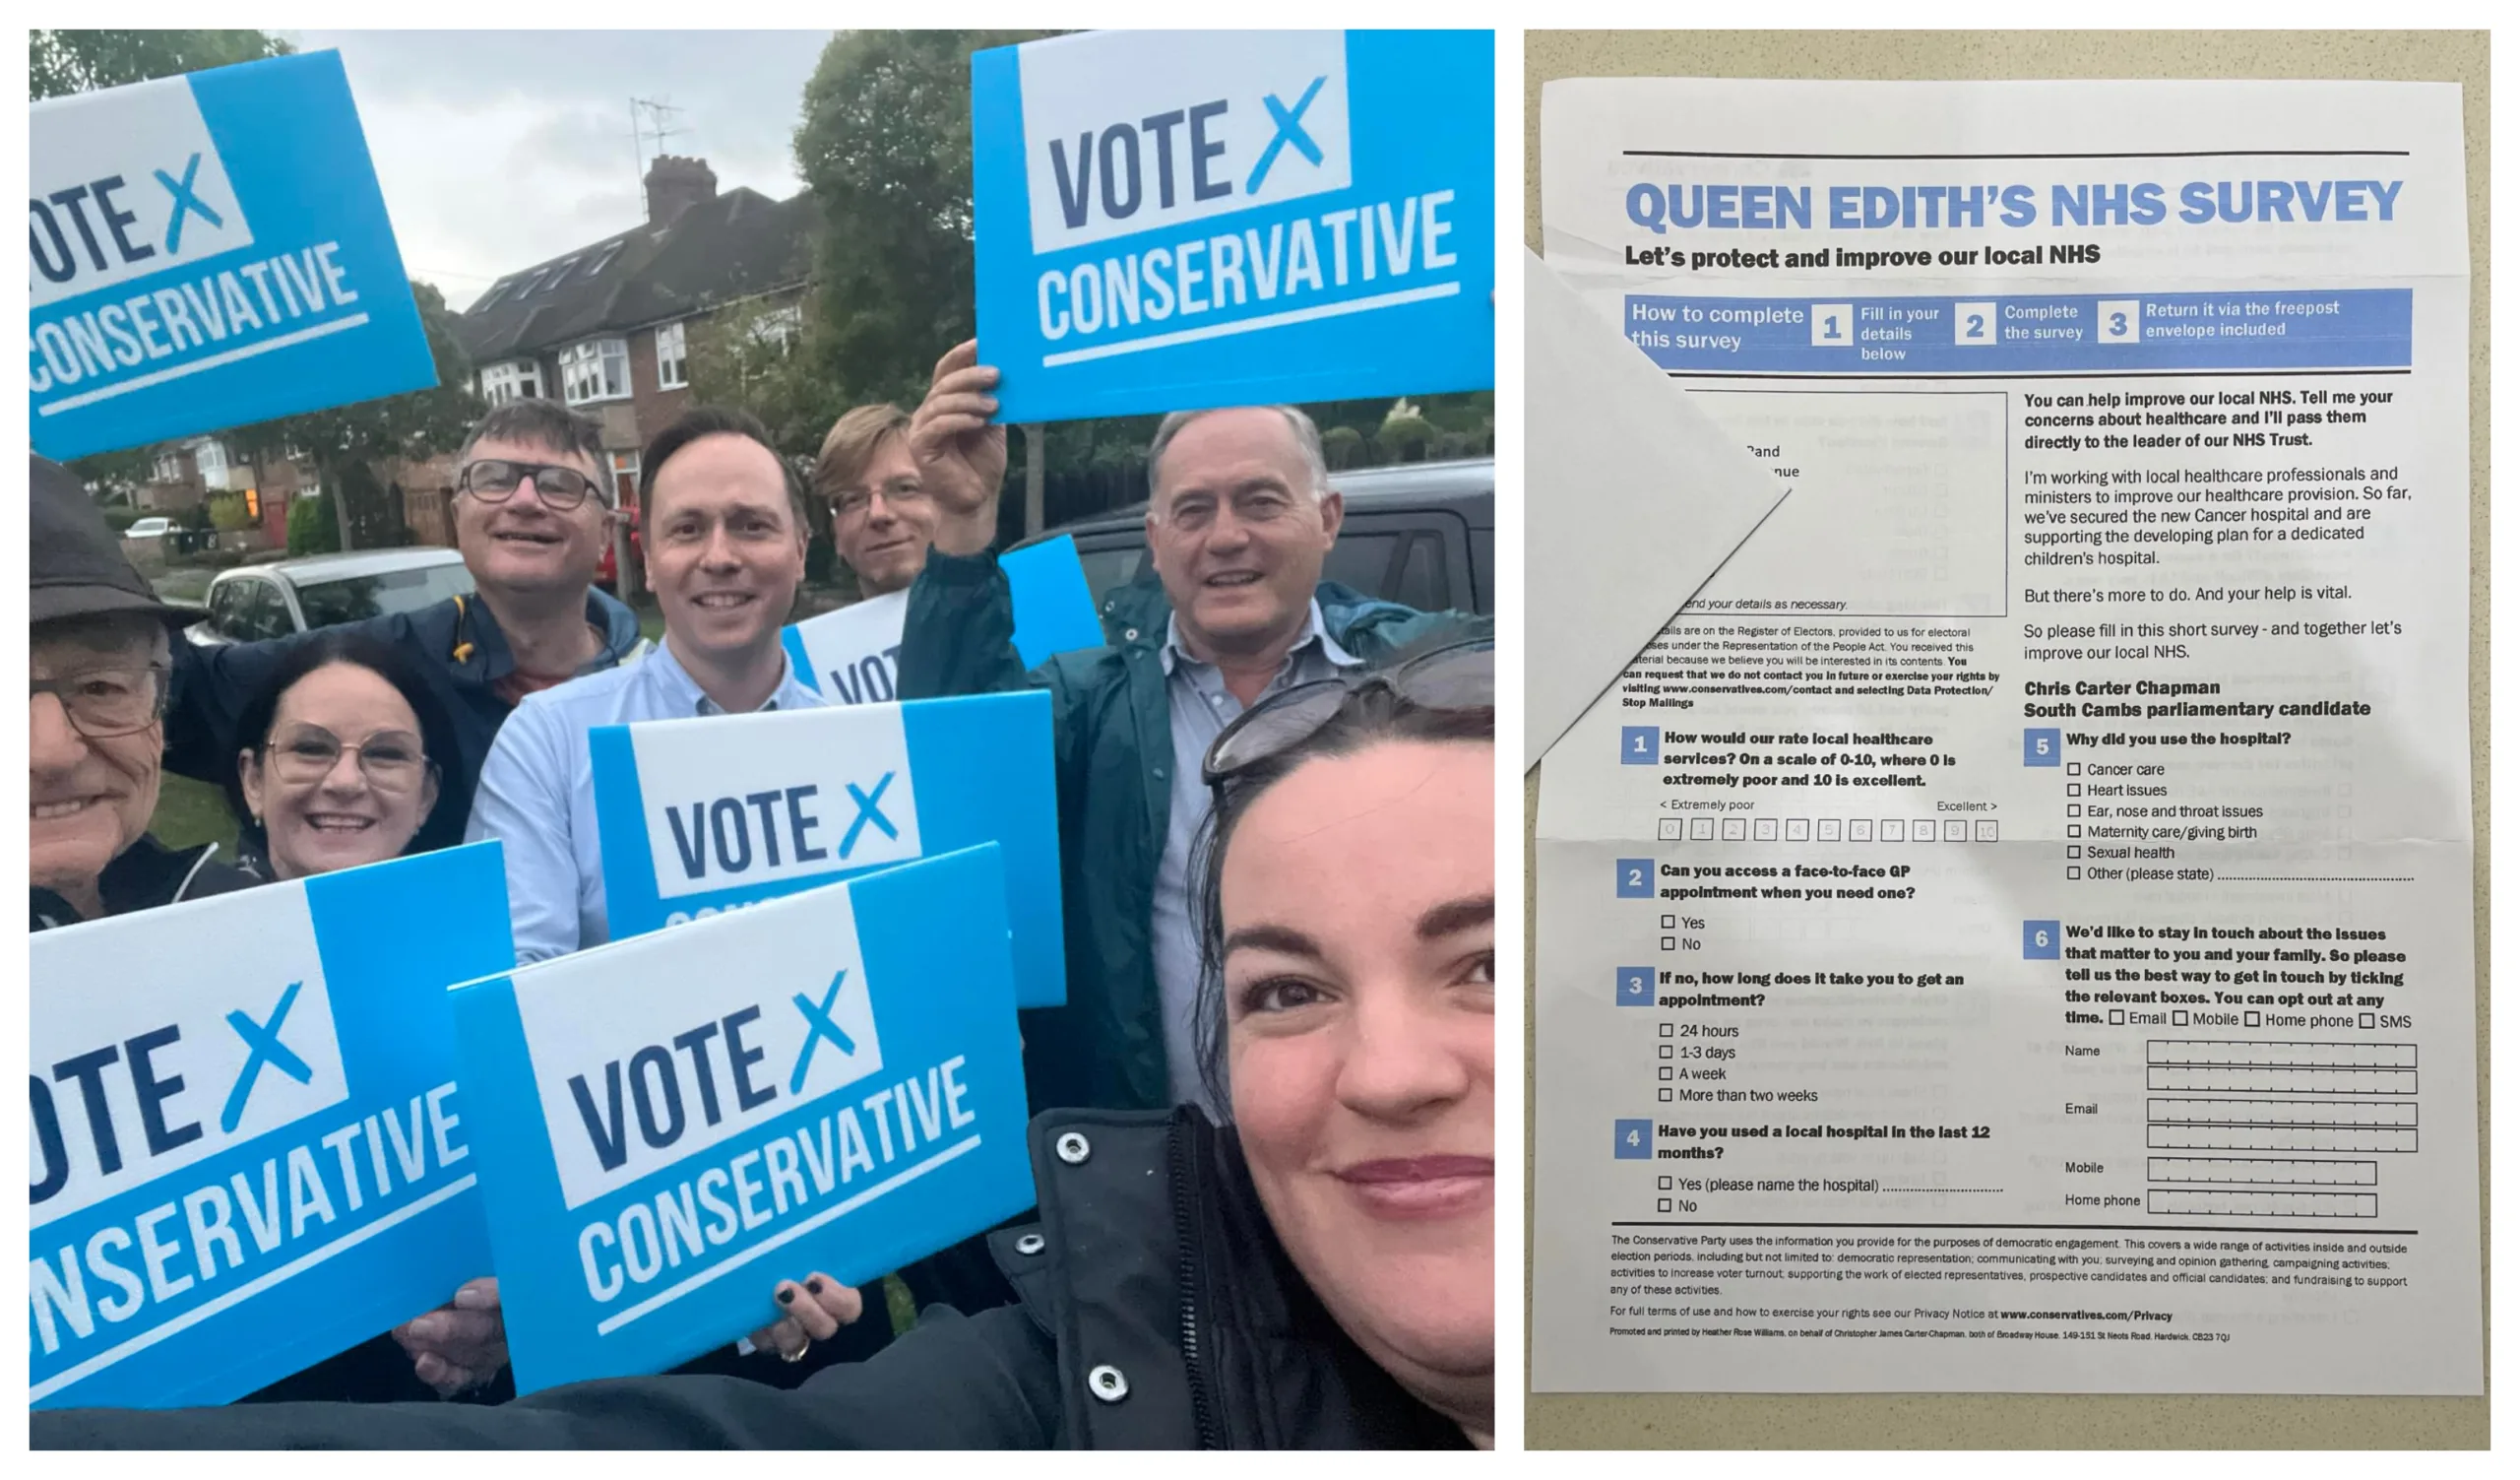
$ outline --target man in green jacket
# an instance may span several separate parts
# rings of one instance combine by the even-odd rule
[[[1037,686],[1052,693],[1068,976],[1067,1006],[1027,1015],[1027,1082],[1035,1107],[1149,1108],[1205,1101],[1193,1051],[1199,960],[1187,907],[1191,846],[1211,801],[1199,770],[1206,747],[1242,711],[1285,688],[1374,664],[1438,632],[1485,635],[1491,624],[1460,613],[1425,613],[1320,581],[1323,560],[1339,535],[1344,501],[1331,487],[1314,423],[1294,407],[1246,407],[1176,413],[1165,418],[1150,448],[1147,535],[1154,575],[1118,592],[1104,618],[1114,645],[1060,654],[1028,675],[1015,652],[1009,584],[984,543],[948,529],[989,531],[1006,463],[1004,427],[988,424],[994,371],[961,369],[950,384],[940,377],[912,422],[911,444],[930,494],[950,517],[911,594],[898,669],[903,699]]]

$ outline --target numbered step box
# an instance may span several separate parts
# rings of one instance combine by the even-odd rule
[[[2024,733],[2024,765],[2032,767],[2053,767],[2061,764],[2061,731],[2057,729],[2027,729]]]
[[[1992,301],[1963,301],[1953,305],[1954,344],[1966,347],[1991,347],[1997,343],[1996,306]]]
[[[1828,818],[1817,820],[1817,839],[1823,842],[1836,842],[1842,840],[1845,826],[1845,819]]]
[[[1691,841],[1713,841],[1716,835],[1716,817],[1698,816],[1689,819],[1688,836]]]
[[[1872,819],[1848,819],[1848,839],[1853,842],[1867,843],[1874,840],[1874,823]]]
[[[2141,305],[2138,299],[2100,300],[2096,307],[2095,339],[2098,343],[2111,345],[2133,345],[2141,342]]]
[[[1754,841],[1773,842],[1778,840],[1778,818],[1756,818],[1753,823],[1753,837]]]
[[[1683,820],[1676,818],[1658,819],[1657,833],[1658,841],[1677,841],[1683,838]]]
[[[1809,842],[1812,836],[1812,825],[1810,819],[1787,819],[1785,825],[1785,840],[1789,842]]]
[[[1616,897],[1623,899],[1649,899],[1654,897],[1655,862],[1649,859],[1622,859],[1616,861]]]
[[[1641,966],[1623,966],[1615,969],[1615,1003],[1620,1006],[1651,1006],[1655,1000],[1653,968]]]
[[[1970,835],[1970,821],[1964,818],[1945,818],[1941,827],[1943,842],[1967,842]]]
[[[1614,1159],[1653,1159],[1654,1143],[1653,1122],[1649,1119],[1620,1119],[1614,1121]]]
[[[1722,839],[1729,842],[1744,841],[1747,837],[1747,819],[1739,817],[1728,817],[1721,819]]]
[[[1992,818],[1974,819],[1974,840],[1983,843],[1998,841],[1998,821]]]
[[[1886,818],[1879,821],[1879,839],[1886,843],[1906,842],[1906,820],[1898,818]]]
[[[1814,347],[1835,348],[1853,347],[1856,343],[1852,304],[1842,303],[1814,303],[1811,309],[1811,342]]]
[[[1621,765],[1655,765],[1659,760],[1659,732],[1655,726],[1630,726],[1621,728],[1619,756]]]
[[[2061,960],[2061,933],[2060,922],[2053,920],[2036,920],[2023,922],[2023,959],[2028,960]]]

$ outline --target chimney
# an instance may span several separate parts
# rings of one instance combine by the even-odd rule
[[[654,226],[667,225],[691,207],[716,197],[717,178],[704,160],[661,155],[654,160],[645,178],[648,222]]]

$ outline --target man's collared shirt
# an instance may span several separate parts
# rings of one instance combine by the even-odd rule
[[[597,726],[724,714],[672,655],[666,642],[657,644],[644,660],[528,695],[501,729],[482,769],[466,836],[468,843],[493,837],[503,844],[518,964],[556,957],[609,939],[589,734]],[[824,707],[822,695],[801,684],[790,662],[763,711]]]
[[[1220,669],[1189,656],[1180,645],[1177,618],[1170,618],[1160,656],[1166,677],[1172,750],[1168,827],[1155,884],[1151,937],[1164,1025],[1166,1063],[1173,1102],[1198,1104],[1214,1119],[1222,1119],[1200,1082],[1194,1043],[1201,955],[1188,911],[1190,856],[1195,836],[1210,812],[1211,793],[1202,779],[1203,758],[1216,738],[1247,709],[1227,688]],[[1311,602],[1305,629],[1261,695],[1258,703],[1293,685],[1332,677],[1361,663],[1328,636],[1318,601]]]

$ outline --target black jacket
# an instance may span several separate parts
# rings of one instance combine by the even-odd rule
[[[179,1411],[45,1410],[31,1416],[34,1448],[1465,1448],[1463,1432],[1406,1393],[1342,1332],[1289,1264],[1261,1211],[1234,1138],[1187,1108],[1168,1113],[1062,1112],[1037,1118],[1030,1134],[1041,1220],[988,1237],[1022,1303],[971,1316],[931,1309],[916,1328],[871,1360],[826,1369],[793,1392],[724,1378],[671,1377],[584,1383],[530,1395],[498,1408],[295,1404]]]
[[[219,847],[214,843],[171,851],[146,833],[105,867],[98,879],[98,893],[107,918],[177,902],[253,887],[262,881],[237,868],[213,862]],[[83,923],[83,917],[62,896],[40,886],[32,887],[32,932]]]
[[[413,611],[385,613],[349,627],[409,652],[452,723],[460,754],[441,764],[444,791],[437,809],[460,819],[469,816],[477,776],[497,732],[514,707],[492,686],[515,672],[515,662],[496,620],[476,597],[456,597]],[[176,673],[165,724],[165,769],[220,786],[234,778],[241,742],[236,731],[241,714],[295,645],[313,634],[301,633],[266,641],[206,648],[179,638],[174,645]],[[642,640],[636,614],[619,601],[592,588],[587,595],[587,621],[603,635],[603,649],[580,674],[613,668],[639,647]]]

